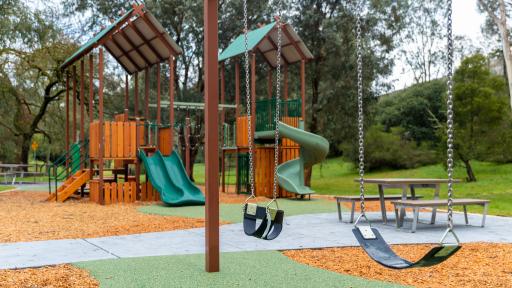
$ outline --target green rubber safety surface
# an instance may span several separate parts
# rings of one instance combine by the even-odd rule
[[[298,263],[276,251],[221,253],[221,272],[215,273],[205,273],[204,268],[204,254],[131,258],[127,258],[112,260],[103,260],[75,263],[74,265],[87,270],[99,281],[101,287],[123,288],[164,287],[252,287],[256,288],[267,287],[388,287],[406,287],[397,284],[363,279],[358,277],[350,276],[324,270]]]
[[[336,202],[314,198],[310,200],[304,199],[279,199],[278,201],[280,209],[284,210],[285,214],[285,217],[290,216],[297,215],[321,213],[333,213],[337,211]],[[166,216],[174,216],[192,218],[205,218],[204,206],[172,207],[168,207],[161,205],[142,206],[138,210],[143,213]],[[242,204],[220,204],[220,219],[223,221],[227,221],[233,223],[238,223],[242,222]],[[260,202],[259,204],[265,205],[267,202]]]

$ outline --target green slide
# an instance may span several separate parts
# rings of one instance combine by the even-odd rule
[[[187,174],[180,158],[174,150],[170,156],[163,156],[160,151],[157,150],[155,154],[149,157],[142,151],[139,152],[139,156],[142,160],[149,178],[154,188],[159,191],[161,200],[168,205],[175,206],[204,205],[205,201],[205,197],[200,190],[189,178]]]
[[[326,158],[329,148],[329,144],[327,140],[321,136],[293,127],[279,121],[280,136],[291,139],[300,145],[300,157],[296,159],[280,164],[277,168],[278,180],[281,187],[287,191],[301,195],[305,195],[315,193],[310,188],[304,185],[304,168],[308,168],[322,161]],[[255,132],[255,139],[272,139],[274,136],[274,131],[264,131],[262,132]]]

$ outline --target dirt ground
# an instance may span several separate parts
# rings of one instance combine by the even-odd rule
[[[166,231],[200,227],[204,227],[204,219],[193,219],[169,216],[149,215],[138,212],[137,207],[148,204],[121,204],[102,206],[85,200],[69,200],[64,203],[46,202],[47,192],[27,192],[15,191],[15,192],[0,193],[0,243],[11,242],[94,237],[121,235],[150,232]]]
[[[485,287],[512,287],[512,244],[471,243],[473,244],[464,244],[462,249],[457,254],[440,265],[429,268],[418,268],[398,271],[385,268],[370,260],[362,249],[350,247],[344,248],[313,249],[284,251],[285,255],[298,262],[339,273],[352,275],[370,279],[393,282],[418,287],[463,287],[467,288],[474,287],[480,288]],[[400,255],[406,255],[409,260],[419,259],[431,247],[427,245],[396,245],[392,248]]]
[[[71,265],[61,265],[49,267],[17,270],[0,270],[0,287],[3,288],[30,288],[42,287],[55,288],[67,288],[71,287],[78,288],[92,288],[99,287],[99,282],[92,278],[87,271],[78,268]]]

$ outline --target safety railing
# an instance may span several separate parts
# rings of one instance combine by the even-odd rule
[[[48,167],[48,173],[49,193],[52,193],[52,182],[54,185],[54,191],[57,192],[58,186],[58,182],[68,179],[72,175],[76,173],[81,167],[85,167],[87,164],[89,159],[88,148],[89,140],[87,139],[84,141],[78,142],[72,145],[69,151],[58,158],[52,163]]]

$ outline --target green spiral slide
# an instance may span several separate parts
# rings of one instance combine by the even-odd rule
[[[166,204],[172,206],[181,206],[204,205],[205,201],[205,197],[197,186],[189,179],[179,155],[174,150],[170,156],[163,156],[158,149],[155,154],[149,157],[142,151],[139,152],[139,156],[145,165],[146,171],[153,187],[158,191],[159,191],[161,200]]]
[[[290,192],[302,195],[306,195],[314,193],[310,188],[304,185],[304,169],[311,167],[315,164],[319,163],[325,159],[329,150],[329,143],[324,137],[305,131],[302,129],[293,127],[279,121],[280,136],[291,139],[292,140],[300,145],[300,157],[281,164],[277,167],[277,174],[280,187]],[[274,131],[269,131],[255,132],[255,139],[270,139],[274,138]]]

